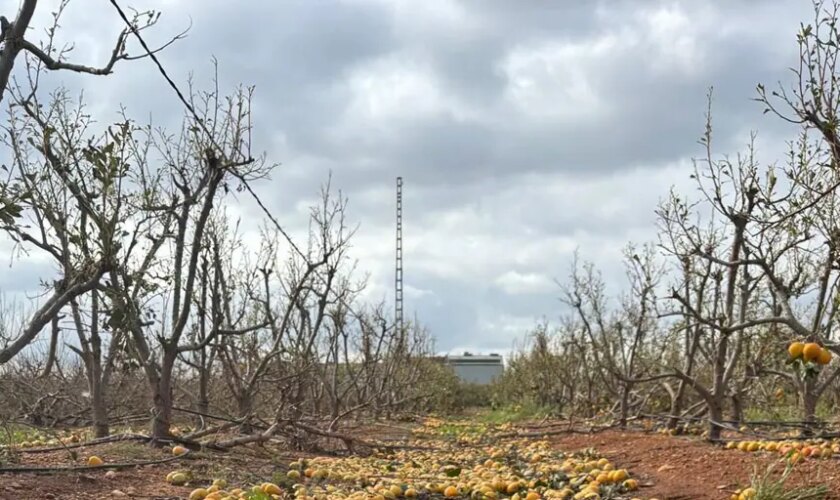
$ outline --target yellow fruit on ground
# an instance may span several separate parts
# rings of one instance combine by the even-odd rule
[[[611,480],[616,483],[621,482],[627,479],[628,477],[628,472],[624,469],[618,469],[620,470],[616,470],[611,473]]]
[[[634,479],[628,479],[623,482],[623,486],[629,491],[633,491],[637,489],[638,487],[638,481]]]
[[[290,479],[294,480],[298,480],[301,478],[301,474],[298,470],[292,469],[287,472],[286,476]]]
[[[203,500],[207,497],[208,493],[209,492],[205,489],[203,488],[199,488],[192,491],[189,496],[189,500]]]
[[[533,492],[530,492],[526,495],[525,500],[539,500],[541,497],[539,493],[535,492],[531,491]]]
[[[172,478],[168,478],[170,483],[174,485],[182,485],[184,484],[189,480],[186,474],[182,472],[177,472],[172,475]]]
[[[413,498],[417,496],[417,490],[413,488],[409,488],[405,490],[404,496],[408,498]]]
[[[832,359],[832,355],[830,351],[824,348],[820,352],[816,360],[818,364],[822,365],[826,365],[830,363]]]
[[[279,495],[282,491],[279,486],[273,483],[262,483],[261,489],[263,493],[271,495],[274,494]]]
[[[448,498],[452,498],[458,496],[458,489],[454,486],[450,486],[446,488],[445,489],[443,495]]]
[[[747,451],[750,452],[754,452],[759,450],[759,444],[756,442],[750,442],[747,447]]]
[[[182,446],[176,446],[172,448],[172,451],[173,455],[178,456],[182,455],[190,451],[186,448]]]
[[[104,463],[102,459],[97,456],[90,456],[87,460],[87,464],[90,466],[99,466],[103,464]]]
[[[223,489],[224,488],[227,486],[227,481],[224,479],[215,479],[212,484],[215,486],[218,486]]]
[[[514,481],[512,482],[507,484],[505,490],[507,494],[511,495],[517,492],[521,487],[521,486],[518,481]]]
[[[812,361],[816,360],[819,356],[823,349],[819,344],[815,343],[807,343],[804,347],[802,352],[802,356],[805,361]]]
[[[791,358],[796,359],[802,356],[805,344],[801,342],[792,342],[788,348],[788,352]]]

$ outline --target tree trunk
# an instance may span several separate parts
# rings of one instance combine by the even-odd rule
[[[708,422],[709,426],[708,431],[708,439],[711,441],[719,441],[721,438],[722,428],[720,425],[723,419],[723,411],[722,406],[718,400],[713,402],[709,402],[708,407],[708,414],[709,412]]]
[[[734,421],[736,426],[741,427],[743,420],[743,401],[741,396],[741,392],[737,392],[731,396],[732,408],[732,420]]]
[[[106,390],[103,383],[101,365],[95,362],[90,368],[89,380],[90,384],[92,417],[93,421],[94,435],[97,438],[107,437],[109,434],[109,426],[106,403]]]
[[[803,437],[811,437],[814,433],[814,425],[816,422],[816,410],[818,399],[815,393],[814,388],[815,382],[812,377],[807,377],[804,386],[803,397],[803,422],[806,424],[802,431]]]
[[[685,400],[685,396],[687,385],[683,380],[680,380],[677,389],[676,394],[671,403],[670,416],[665,427],[670,430],[676,429],[679,422],[680,413],[682,412]]]
[[[238,415],[240,418],[244,418],[252,412],[253,408],[253,397],[249,391],[244,391],[237,397]],[[254,431],[248,420],[240,426],[240,432],[244,434],[250,434]]]
[[[202,352],[202,368],[199,375],[199,391],[197,405],[197,409],[199,413],[205,414],[209,414],[209,398],[208,394],[209,376],[209,370],[205,365],[204,355]],[[201,416],[196,416],[200,425],[202,418]]]
[[[160,375],[156,384],[153,385],[154,416],[152,422],[152,436],[153,440],[163,439],[171,437],[171,422],[173,401],[172,394],[172,374],[176,354],[171,349],[164,353]]]
[[[629,399],[631,391],[631,384],[627,383],[623,385],[620,403],[620,415],[619,424],[621,428],[626,428],[627,424],[628,415],[629,409]]]

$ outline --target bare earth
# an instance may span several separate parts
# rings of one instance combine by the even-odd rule
[[[614,463],[626,468],[641,482],[639,497],[677,500],[696,499],[727,499],[734,490],[745,485],[754,470],[762,470],[779,457],[774,455],[746,453],[714,446],[693,437],[673,437],[650,433],[611,430],[592,435],[571,434],[551,437],[557,449],[570,452],[588,448],[595,448]],[[20,473],[0,475],[0,500],[57,499],[66,500],[126,498],[159,499],[184,499],[196,485],[206,484],[215,477],[239,478],[243,483],[269,480],[274,472],[285,469],[284,465],[293,458],[292,454],[280,456],[261,448],[248,448],[226,453],[195,454],[179,462],[120,470],[108,477],[104,471],[43,474]],[[840,458],[822,460],[807,460],[796,467],[792,480],[795,484],[827,484],[832,492],[828,498],[840,500]],[[141,444],[122,443],[97,446],[94,451],[108,463],[127,462],[167,457],[166,450],[156,450]],[[42,466],[74,464],[66,452],[53,452],[46,454],[23,454],[20,465]],[[173,486],[164,482],[165,474],[182,466],[195,471],[196,483],[190,486]],[[79,450],[80,458],[92,454],[92,450]]]
[[[554,440],[557,447],[565,451],[572,451],[593,447],[613,462],[629,469],[641,481],[640,496],[645,498],[672,499],[727,499],[736,490],[745,486],[756,468],[762,473],[768,465],[779,459],[778,455],[744,453],[737,450],[729,450],[709,444],[694,437],[676,437],[638,432],[608,431],[590,436],[575,434],[560,437]],[[828,498],[840,499],[840,460],[836,458],[823,460],[807,460],[797,465],[790,480],[796,484],[827,484],[832,492]]]

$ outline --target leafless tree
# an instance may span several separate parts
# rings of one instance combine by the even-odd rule
[[[136,12],[129,21],[130,25],[123,28],[117,36],[109,59],[102,66],[96,67],[67,61],[67,55],[72,49],[73,45],[59,45],[56,38],[60,19],[70,0],[61,0],[57,8],[52,14],[53,22],[46,30],[46,39],[37,43],[26,37],[38,5],[38,0],[23,0],[16,16],[12,22],[6,16],[0,16],[0,41],[3,45],[0,51],[0,102],[5,95],[16,60],[21,52],[32,58],[34,70],[28,73],[33,94],[42,70],[64,70],[95,75],[106,75],[112,73],[114,66],[120,61],[137,59],[148,56],[147,51],[136,55],[130,55],[126,48],[129,34],[138,33],[155,25],[159,18],[159,13],[152,11]],[[162,46],[151,51],[156,53],[184,36],[184,31]]]

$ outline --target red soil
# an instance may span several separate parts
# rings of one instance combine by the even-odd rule
[[[674,437],[650,433],[611,430],[591,435],[574,434],[551,437],[556,448],[569,452],[593,448],[621,468],[627,468],[640,482],[639,498],[666,500],[711,499],[727,500],[733,491],[746,485],[755,470],[761,472],[780,457],[764,453],[746,453],[711,445],[695,437]],[[170,470],[187,467],[196,473],[196,484],[207,484],[214,477],[239,477],[243,483],[263,481],[270,478],[278,463],[287,463],[292,456],[277,457],[278,450],[244,447],[229,453],[212,453],[185,458],[183,465],[178,462],[121,470],[107,477],[105,471],[44,474],[0,474],[0,500],[54,499],[67,500],[126,498],[161,499],[184,499],[195,486],[181,487],[169,485],[162,480]],[[79,465],[86,456],[95,453],[109,463],[154,459],[168,457],[167,450],[157,450],[138,444],[131,446],[120,444],[96,446],[95,450],[80,450],[76,462],[70,460],[66,452],[54,452],[46,454],[23,454],[20,466]],[[809,459],[797,465],[791,479],[794,484],[827,484],[831,491],[828,498],[840,500],[840,458],[814,460]]]
[[[747,485],[752,474],[756,471],[763,473],[770,464],[780,459],[778,455],[747,453],[712,445],[695,437],[672,437],[659,434],[636,432],[607,431],[598,434],[586,435],[575,434],[557,437],[553,441],[559,449],[570,452],[592,447],[618,466],[629,470],[633,476],[639,479],[641,486],[637,496],[662,500],[715,499],[728,499],[734,491]],[[807,460],[798,464],[790,478],[791,483],[812,485],[826,484],[831,491],[828,498],[840,500],[840,459]],[[783,465],[779,464],[775,470],[782,471]]]

